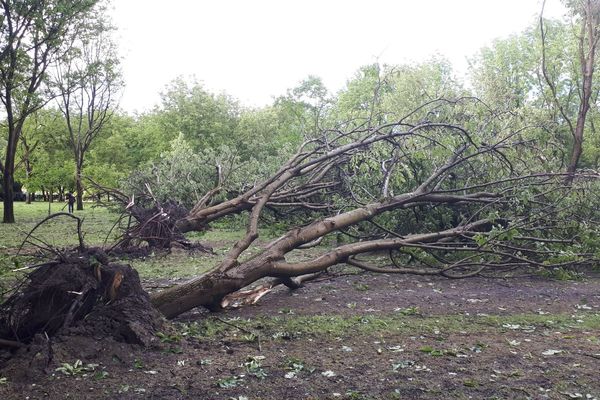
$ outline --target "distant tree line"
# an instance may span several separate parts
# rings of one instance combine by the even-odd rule
[[[571,17],[564,21],[541,19],[524,32],[496,41],[479,51],[471,60],[467,82],[459,80],[448,61],[438,56],[421,63],[401,65],[368,65],[361,67],[338,93],[330,93],[318,77],[310,76],[262,108],[245,107],[226,93],[210,93],[199,81],[176,78],[161,93],[162,102],[150,111],[133,116],[119,109],[116,99],[123,84],[104,0],[1,1],[0,70],[0,99],[3,103],[0,169],[3,179],[4,222],[14,222],[13,199],[31,201],[29,196],[15,194],[21,186],[49,201],[69,190],[77,194],[77,209],[83,209],[83,195],[95,195],[86,178],[100,185],[130,190],[150,182],[154,195],[192,207],[217,185],[210,202],[234,197],[274,172],[295,152],[299,144],[324,130],[350,123],[380,125],[397,119],[436,99],[478,98],[474,112],[511,115],[510,125],[524,127],[523,138],[537,144],[544,143],[530,163],[543,160],[548,172],[598,168],[600,161],[600,140],[596,132],[599,121],[595,49],[598,41],[598,6],[596,1],[569,2]],[[395,165],[392,156],[386,192],[427,166],[428,159],[413,160],[411,165]],[[374,156],[354,161],[357,170],[372,174]],[[423,122],[441,117],[431,111],[422,115]],[[480,121],[457,121],[469,128],[476,126]],[[373,199],[386,193],[372,192],[365,190]]]

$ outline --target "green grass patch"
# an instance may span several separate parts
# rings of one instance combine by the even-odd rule
[[[17,249],[34,226],[48,215],[48,203],[36,202],[29,204],[17,201],[14,205],[16,224],[0,224],[0,253],[5,253]],[[101,245],[119,216],[115,212],[103,207],[94,207],[92,203],[86,203],[84,211],[75,211],[74,215],[84,220],[82,228],[86,245]],[[78,244],[76,225],[76,221],[67,217],[58,217],[49,221],[35,231],[34,235],[41,240],[53,246],[61,248]],[[51,213],[60,212],[64,203],[51,203]],[[0,210],[4,209],[0,203]]]
[[[200,232],[190,232],[186,234],[186,237],[192,240],[208,241],[213,242],[234,242],[238,240],[243,237],[244,233],[244,229],[228,229],[209,229],[208,231]]]
[[[15,280],[22,276],[23,272],[12,272],[32,262],[27,254],[35,252],[38,248],[30,244],[25,244],[21,256],[15,256],[17,251],[32,228],[42,220],[48,216],[48,203],[36,202],[29,204],[22,202],[14,202],[16,224],[0,224],[0,291],[3,292],[14,284]],[[68,217],[58,217],[50,220],[37,229],[29,240],[44,247],[51,246],[57,248],[62,248],[74,246],[78,244],[76,220]],[[91,204],[86,203],[84,211],[76,211],[75,215],[83,220],[82,230],[86,244],[92,246],[102,245],[119,215],[103,207],[95,207]],[[60,212],[64,203],[50,203],[50,209],[51,213]],[[0,202],[0,211],[3,207]],[[110,243],[113,238],[108,238]]]
[[[532,331],[550,328],[554,330],[577,331],[596,330],[600,329],[600,314],[587,313],[574,318],[569,314],[540,315],[534,314],[522,314],[507,316],[466,316],[461,314],[424,317],[411,315],[387,315],[377,316],[369,315],[357,316],[325,315],[303,316],[299,315],[267,316],[251,319],[232,319],[227,321],[241,328],[259,333],[263,337],[270,337],[274,339],[307,336],[315,336],[346,337],[358,334],[378,336],[393,333],[416,335],[426,333],[443,332],[444,334],[453,333],[504,332],[510,330]],[[242,331],[215,318],[208,318],[200,322],[176,325],[190,336],[206,339],[228,336],[241,336]]]
[[[167,254],[152,255],[142,259],[134,259],[125,261],[137,270],[141,278],[183,278],[195,276],[206,272],[213,268],[222,258],[222,255],[213,255],[199,253],[191,255],[185,252],[178,251]]]

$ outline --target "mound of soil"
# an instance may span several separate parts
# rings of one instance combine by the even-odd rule
[[[163,326],[163,317],[152,307],[148,294],[142,289],[137,272],[131,266],[111,262],[102,250],[93,248],[62,254],[59,260],[45,264],[29,274],[24,286],[9,298],[0,308],[0,337],[24,343],[30,343],[38,334],[45,337],[60,336],[93,336],[110,337],[117,341],[148,346],[155,340],[155,333]]]

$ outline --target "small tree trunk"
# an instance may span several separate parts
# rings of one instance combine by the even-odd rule
[[[77,165],[76,176],[76,209],[78,210],[82,210],[84,209],[83,204],[83,189],[81,171],[82,173],[82,168],[80,164]]]
[[[583,137],[583,129],[581,129],[581,135],[577,135],[574,137],[573,144],[570,161],[568,165],[567,171],[568,175],[565,179],[565,184],[571,184],[578,166],[580,158],[582,153]],[[583,124],[583,119],[581,123]]]
[[[28,156],[25,160],[25,169],[27,181],[31,176],[32,172],[31,161],[30,163]],[[28,188],[26,196],[26,204],[31,204],[32,198],[30,190]]]

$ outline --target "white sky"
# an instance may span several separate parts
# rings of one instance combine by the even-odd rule
[[[117,36],[123,60],[123,69],[126,85],[120,105],[127,111],[146,111],[160,102],[159,92],[176,76],[195,77],[213,92],[226,92],[249,106],[265,105],[310,74],[320,76],[331,91],[338,91],[360,66],[377,61],[390,64],[422,61],[437,53],[446,56],[460,72],[466,69],[466,59],[493,39],[521,31],[536,21],[541,7],[541,0],[221,0],[113,0],[113,20],[118,28]],[[565,12],[558,0],[547,0],[546,16],[560,17]]]

